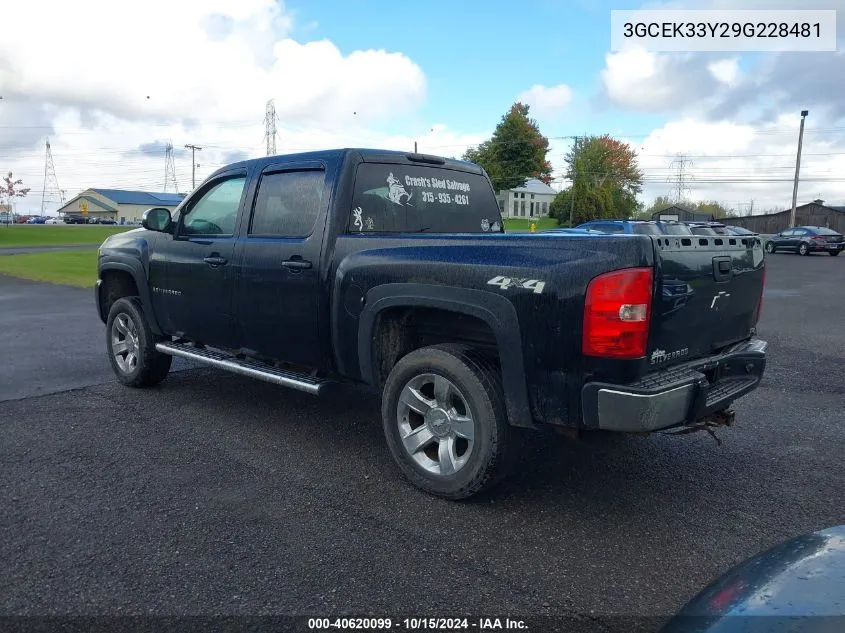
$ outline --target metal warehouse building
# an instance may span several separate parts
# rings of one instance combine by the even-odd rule
[[[89,217],[104,218],[110,218],[119,223],[132,223],[140,220],[143,212],[152,207],[163,207],[172,210],[180,203],[185,194],[169,193],[161,193],[112,189],[104,189],[92,188],[82,192],[70,200],[58,210],[59,214],[78,214]]]

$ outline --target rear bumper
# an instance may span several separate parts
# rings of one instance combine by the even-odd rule
[[[755,389],[759,384],[765,369],[767,343],[757,338],[733,346],[721,354],[700,359],[647,375],[635,383],[624,385],[595,382],[587,382],[582,389],[582,409],[585,428],[624,432],[648,432],[692,423],[715,412],[725,409],[735,400]]]
[[[842,250],[845,248],[845,243],[814,243],[809,246],[812,251],[823,251],[834,252]]]

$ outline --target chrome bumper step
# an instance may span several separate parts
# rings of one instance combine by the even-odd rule
[[[189,344],[173,342],[161,342],[156,344],[156,350],[162,353],[183,358],[249,377],[305,392],[314,395],[320,395],[323,389],[333,383],[327,380],[275,367],[255,360],[236,358],[223,353],[195,347]]]

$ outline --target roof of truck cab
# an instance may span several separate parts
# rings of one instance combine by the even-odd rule
[[[443,159],[444,166],[482,174],[483,170],[480,166],[474,163],[457,159],[408,152],[369,148],[340,148],[285,154],[280,154],[245,160],[227,165],[217,170],[214,174],[236,168],[256,165],[262,168],[276,163],[297,160],[315,160],[334,161],[345,158],[348,154],[357,153],[364,162],[401,162],[411,165],[436,167],[441,165],[423,161],[407,161],[409,156],[416,156]]]

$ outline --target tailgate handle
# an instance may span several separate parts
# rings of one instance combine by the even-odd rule
[[[732,257],[713,257],[713,271],[714,277],[717,282],[722,281],[726,281],[730,279],[732,275]]]

